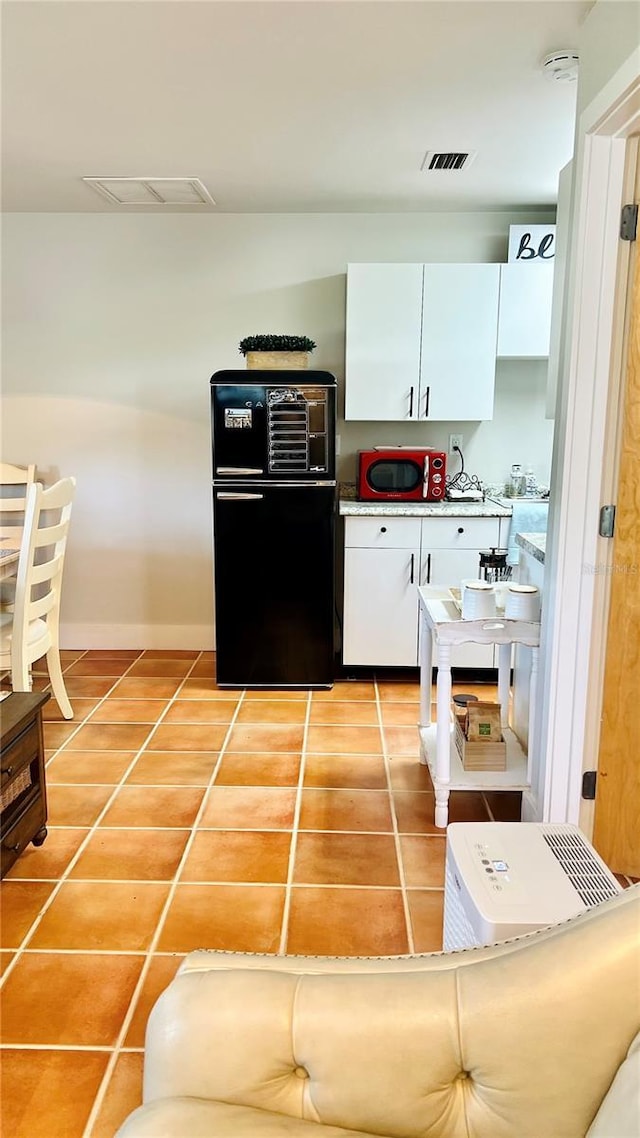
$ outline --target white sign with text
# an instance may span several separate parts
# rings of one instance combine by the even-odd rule
[[[535,225],[510,225],[509,231],[508,262],[521,261],[550,261],[555,257],[556,224],[544,225],[537,224]]]

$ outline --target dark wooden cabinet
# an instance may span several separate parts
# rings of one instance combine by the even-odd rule
[[[42,707],[50,698],[49,694],[37,693],[13,693],[0,703],[1,738],[0,743],[0,830],[1,864],[0,877],[3,877],[28,844],[41,845],[47,836],[46,823],[47,815],[42,718]]]

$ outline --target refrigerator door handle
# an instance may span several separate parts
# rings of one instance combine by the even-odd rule
[[[264,494],[254,493],[227,492],[221,491],[217,493],[218,500],[219,499],[239,501],[252,500],[260,500],[264,498]]]
[[[265,473],[263,468],[234,467],[228,466],[220,466],[216,468],[216,474],[227,475],[257,475]]]

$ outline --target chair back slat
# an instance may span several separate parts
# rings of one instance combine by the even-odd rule
[[[29,606],[29,611],[30,621],[41,619],[51,612],[56,604],[58,599],[58,590],[52,589],[43,596],[31,602]]]
[[[68,527],[68,519],[54,524],[44,524],[39,527],[35,537],[35,544],[36,548],[44,548],[48,546],[57,544],[66,538]]]
[[[35,565],[31,577],[31,582],[32,586],[44,584],[45,583],[54,582],[62,571],[64,557],[64,553],[59,553],[49,560],[42,564]]]
[[[60,593],[59,585],[62,572],[76,479],[68,478],[45,490],[39,483],[34,483],[27,492],[24,530],[18,564],[13,618],[12,651],[19,655],[28,652],[28,630],[30,622],[47,617],[47,626],[51,625],[57,639],[57,624],[59,615]],[[55,510],[55,521],[50,521]]]
[[[17,546],[20,542],[23,528],[26,503],[26,495],[29,488],[35,482],[35,465],[31,464],[25,468],[6,463],[0,463],[0,538],[8,539]]]
[[[35,482],[35,464],[31,464],[26,467],[22,467],[7,463],[0,463],[0,486],[8,486],[23,485],[27,487]]]

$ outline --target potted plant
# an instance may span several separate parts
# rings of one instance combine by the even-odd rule
[[[248,369],[302,369],[308,367],[308,354],[315,349],[316,343],[305,336],[271,334],[250,335],[240,341],[239,350],[245,357]]]

